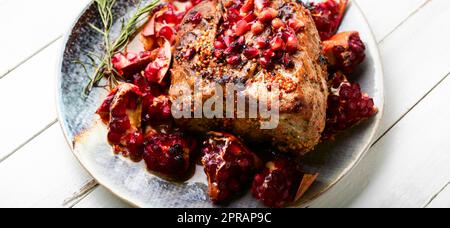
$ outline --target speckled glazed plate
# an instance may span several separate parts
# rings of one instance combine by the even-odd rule
[[[82,97],[82,91],[88,81],[85,71],[81,66],[73,62],[77,60],[86,60],[86,53],[101,51],[101,36],[90,28],[89,23],[99,24],[100,20],[97,14],[95,5],[90,3],[77,19],[66,38],[62,52],[61,63],[58,70],[57,95],[57,103],[59,118],[64,133],[75,155],[86,169],[98,182],[118,196],[133,205],[140,207],[213,207],[207,196],[207,184],[206,177],[201,167],[197,167],[195,175],[192,179],[185,183],[172,183],[159,178],[147,172],[143,163],[134,163],[119,156],[115,156],[106,140],[106,128],[100,123],[95,111],[107,94],[107,90],[100,88],[95,88],[89,97]],[[334,142],[321,145],[305,159],[306,167],[311,171],[320,173],[318,180],[296,206],[301,207],[306,207],[312,204],[347,174],[352,170],[368,149],[373,139],[383,113],[383,72],[379,57],[378,50],[369,26],[362,13],[356,4],[350,4],[341,30],[358,30],[367,47],[367,58],[364,64],[357,73],[358,77],[354,79],[360,83],[364,91],[368,92],[374,99],[376,104],[380,109],[380,113],[375,117],[341,136]],[[122,18],[134,11],[135,6],[131,0],[118,0],[115,9],[116,30]],[[229,205],[231,207],[263,207],[248,194]],[[93,69],[87,68],[89,74]]]

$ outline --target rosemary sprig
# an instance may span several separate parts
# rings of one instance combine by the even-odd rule
[[[137,3],[138,8],[136,11],[127,22],[122,21],[122,26],[118,37],[113,43],[111,40],[110,33],[113,23],[113,14],[112,9],[117,0],[95,0],[102,23],[102,29],[92,24],[89,25],[103,36],[103,42],[105,47],[105,51],[99,59],[99,62],[96,66],[93,74],[90,78],[90,80],[84,91],[85,95],[89,95],[94,86],[95,86],[104,78],[108,79],[110,86],[113,87],[117,84],[117,73],[113,67],[111,60],[114,54],[124,49],[132,36],[136,33],[139,23],[146,17],[142,17],[158,6],[159,0],[155,0],[146,5],[142,6],[142,0]],[[92,62],[93,56],[88,56]]]

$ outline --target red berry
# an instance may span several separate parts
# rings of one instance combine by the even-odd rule
[[[223,42],[219,41],[215,41],[214,43],[214,47],[217,49],[225,49],[226,47],[226,46]]]
[[[284,43],[283,39],[280,37],[279,36],[275,36],[271,41],[270,46],[271,44],[271,49],[275,51],[279,50],[284,49],[285,44]]]
[[[268,49],[264,51],[263,50],[262,56],[265,58],[270,59],[274,57],[275,57],[275,52],[273,50],[269,49]]]
[[[237,36],[241,36],[248,32],[251,28],[251,25],[247,22],[244,20],[240,20],[238,23],[237,21],[236,28],[235,32]]]
[[[284,28],[285,26],[284,22],[279,18],[274,18],[276,19],[272,20],[272,27],[276,30],[281,29],[279,28]]]
[[[234,48],[230,46],[231,47],[226,48],[223,52],[223,54],[227,56],[232,54],[233,52],[233,50]]]
[[[151,64],[149,64],[145,70],[145,75],[148,81],[153,82],[158,82],[160,80],[159,75],[160,67],[157,65],[153,63]]]
[[[305,28],[305,24],[301,21],[293,18],[288,20],[288,26],[294,30],[296,32],[298,32],[304,29]]]
[[[258,35],[262,33],[264,30],[264,26],[261,22],[257,21],[252,25],[251,30],[254,35]]]
[[[251,13],[252,14],[249,14],[243,18],[243,20],[249,23],[250,23],[256,20],[257,18],[255,14]]]
[[[158,34],[160,37],[164,37],[165,38],[169,41],[172,42],[175,38],[175,32],[172,27],[166,26],[165,26],[161,28]]]
[[[223,39],[224,44],[228,47],[230,46],[233,41],[234,43],[235,38],[232,36],[225,36]]]
[[[243,53],[244,55],[247,59],[252,59],[258,56],[259,54],[259,53],[258,49],[257,49],[253,47],[249,47],[245,49]]]
[[[259,37],[255,40],[256,44],[256,47],[259,49],[263,49],[269,46],[269,43],[267,39],[263,37]]]
[[[242,19],[242,16],[240,16],[239,12],[236,12],[232,10],[229,10],[227,14],[226,15],[227,20],[231,23],[232,23],[232,24],[237,22]]]
[[[287,38],[286,45],[286,50],[289,52],[294,52],[298,50],[299,42],[296,36],[295,35],[291,35]]]
[[[266,23],[271,21],[278,16],[278,11],[272,8],[265,8],[260,14],[258,18],[261,22]]]
[[[234,56],[230,56],[226,59],[228,64],[232,65],[236,65],[239,64],[240,60],[241,60],[239,55],[232,55]]]
[[[254,8],[254,0],[246,0],[244,4],[242,6],[240,10],[241,13],[247,13],[251,12]]]

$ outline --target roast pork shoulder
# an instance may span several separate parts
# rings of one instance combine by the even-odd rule
[[[260,129],[263,118],[259,115],[255,118],[183,118],[177,120],[179,125],[194,132],[223,131],[231,132],[250,142],[259,143],[270,143],[281,151],[302,155],[310,151],[318,144],[325,126],[328,91],[326,61],[322,54],[320,37],[308,9],[300,1],[282,0],[231,0],[219,1],[215,0],[201,2],[185,16],[176,39],[174,59],[171,82],[170,97],[172,104],[181,99],[193,102],[196,98],[205,101],[216,94],[217,84],[224,88],[227,83],[235,83],[244,85],[244,92],[247,102],[260,96],[259,86],[266,87],[270,98],[279,98],[279,124],[273,129]],[[195,83],[200,83],[202,93],[189,95],[181,93],[177,85],[188,85],[193,92]],[[279,90],[271,89],[275,82],[279,86]],[[192,105],[191,113],[193,117],[196,105]],[[267,106],[274,105],[269,99]]]

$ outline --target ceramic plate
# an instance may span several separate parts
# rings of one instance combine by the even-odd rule
[[[150,174],[146,171],[143,163],[134,163],[119,156],[115,156],[106,140],[106,128],[99,123],[99,119],[95,114],[96,109],[108,93],[105,89],[95,88],[88,98],[82,96],[83,89],[88,82],[85,70],[81,66],[73,63],[77,60],[86,60],[86,53],[101,51],[102,44],[101,36],[89,27],[90,23],[100,25],[100,20],[97,14],[95,5],[90,3],[77,19],[67,35],[62,52],[61,64],[58,70],[57,95],[57,102],[59,119],[66,137],[75,155],[90,174],[102,185],[124,200],[135,206],[142,207],[211,207],[215,206],[208,200],[206,177],[201,167],[197,167],[195,176],[186,183],[171,183]],[[374,98],[376,104],[380,109],[380,113],[375,117],[341,136],[334,142],[321,145],[305,159],[306,167],[311,171],[320,173],[318,180],[296,206],[305,207],[311,204],[332,187],[354,167],[367,151],[378,127],[383,111],[383,72],[379,57],[378,50],[369,26],[362,13],[355,4],[350,4],[343,23],[341,30],[355,30],[359,32],[367,47],[367,58],[364,64],[357,73],[358,77],[353,79],[360,83],[364,91]],[[118,0],[114,11],[116,23],[113,32],[119,28],[120,20],[134,11],[135,7],[132,0]],[[229,205],[231,207],[263,207],[248,194]],[[87,68],[89,76],[93,69]]]

